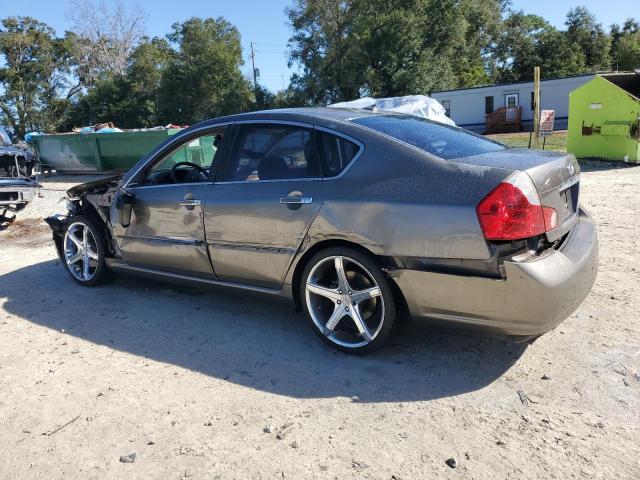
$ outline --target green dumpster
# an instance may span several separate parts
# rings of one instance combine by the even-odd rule
[[[599,74],[593,79],[570,93],[567,150],[580,158],[595,158],[640,163],[640,73],[621,73]]]
[[[41,163],[57,171],[67,173],[94,173],[123,172],[128,170],[144,156],[180,129],[166,129],[164,130],[130,131],[106,133],[70,134],[57,134],[34,136],[33,141]],[[204,147],[199,146],[182,150],[179,154],[185,157],[184,161],[188,161],[187,156],[197,156]],[[192,150],[196,152],[187,153]]]

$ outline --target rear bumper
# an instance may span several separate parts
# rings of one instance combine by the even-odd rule
[[[558,250],[551,249],[541,256],[522,262],[505,262],[506,279],[493,279],[411,270],[402,270],[395,272],[394,279],[403,293],[413,317],[417,319],[425,319],[453,326],[469,327],[513,336],[538,336],[554,328],[571,314],[582,302],[591,290],[597,274],[598,260],[598,247],[596,229],[591,217],[580,209],[578,221]]]

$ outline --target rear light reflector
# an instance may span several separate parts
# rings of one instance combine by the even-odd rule
[[[557,211],[551,207],[543,207],[542,206],[543,210],[545,229],[547,231],[553,230],[559,226]]]
[[[555,209],[541,206],[539,196],[530,178],[523,172],[516,172],[501,183],[484,198],[476,207],[477,214],[485,239],[490,240],[518,240],[536,236],[557,227],[558,219]]]

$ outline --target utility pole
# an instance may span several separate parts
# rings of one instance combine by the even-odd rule
[[[282,84],[282,91],[285,91],[285,85],[284,78],[284,74],[281,74]]]
[[[255,66],[255,54],[253,42],[250,43],[251,55],[252,66],[254,85],[254,89],[257,93],[257,74]]]
[[[533,121],[534,119],[533,146],[535,148],[539,148],[540,119],[540,67],[536,66],[534,69],[534,104]]]

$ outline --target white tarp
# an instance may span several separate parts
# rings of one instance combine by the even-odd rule
[[[425,118],[449,125],[456,125],[450,118],[446,116],[446,110],[438,101],[430,97],[423,95],[412,95],[410,96],[396,97],[375,99],[370,97],[361,98],[357,100],[329,105],[330,108],[346,108],[369,109],[375,112],[386,111],[390,112],[403,113]]]

